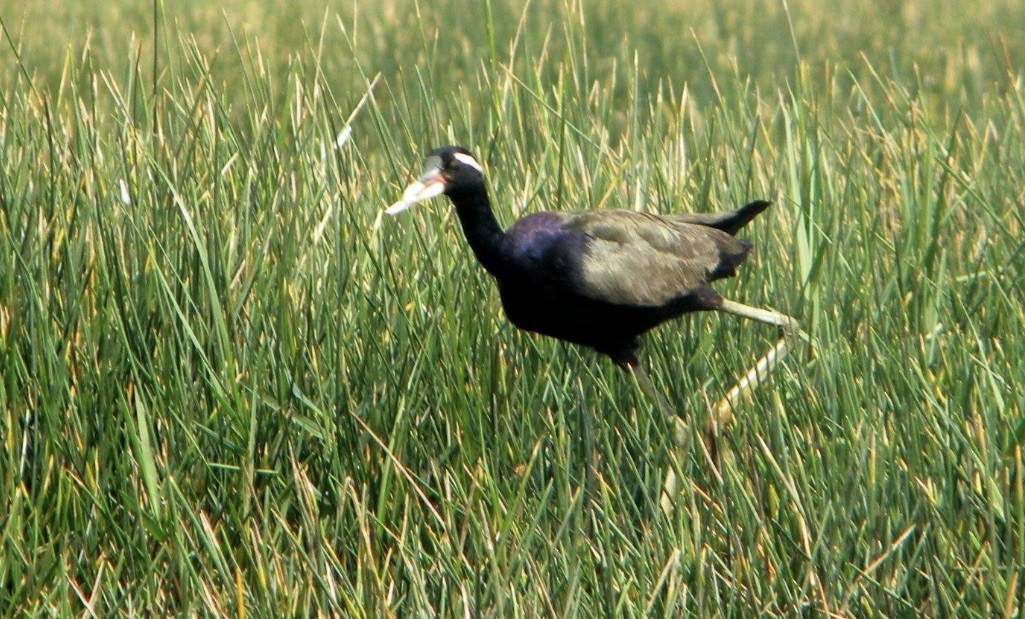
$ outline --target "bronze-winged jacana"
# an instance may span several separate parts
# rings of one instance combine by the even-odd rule
[[[592,348],[609,356],[617,365],[634,373],[642,389],[667,416],[677,419],[637,362],[638,337],[661,323],[685,313],[703,310],[721,310],[795,332],[798,323],[788,316],[726,300],[710,286],[711,281],[732,276],[753,246],[733,235],[771,204],[757,200],[733,212],[661,216],[632,211],[604,210],[535,213],[521,218],[504,231],[493,214],[481,164],[464,147],[448,146],[429,152],[423,173],[386,212],[393,216],[420,201],[443,194],[453,203],[466,238],[480,263],[495,278],[507,318],[517,327]],[[732,406],[741,395],[761,382],[788,350],[785,336],[756,364],[713,410],[711,423],[713,432],[732,415]]]

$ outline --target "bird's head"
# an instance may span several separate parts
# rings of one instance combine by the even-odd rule
[[[456,146],[447,146],[430,151],[426,156],[424,171],[420,178],[406,188],[400,200],[389,207],[385,212],[391,215],[395,215],[409,208],[418,202],[443,194],[452,195],[467,190],[483,190],[483,167],[466,149]]]

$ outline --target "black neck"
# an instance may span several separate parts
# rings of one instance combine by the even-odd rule
[[[485,189],[482,187],[469,190],[450,193],[449,197],[454,205],[465,236],[471,248],[484,268],[490,273],[497,275],[503,262],[501,247],[505,234],[492,212],[489,198]]]

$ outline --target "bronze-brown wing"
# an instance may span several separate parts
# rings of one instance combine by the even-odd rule
[[[563,214],[564,229],[584,234],[590,240],[581,261],[581,275],[576,292],[590,298],[620,305],[659,306],[698,290],[713,280],[731,275],[750,249],[750,245],[716,228],[698,224],[676,221],[654,215],[629,211],[594,211]]]

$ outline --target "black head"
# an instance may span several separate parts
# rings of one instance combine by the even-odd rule
[[[388,214],[394,215],[407,209],[416,203],[441,194],[450,196],[469,191],[484,191],[483,167],[467,149],[457,146],[446,146],[431,151],[426,155],[424,172],[419,179],[407,187],[401,199],[386,210]]]

